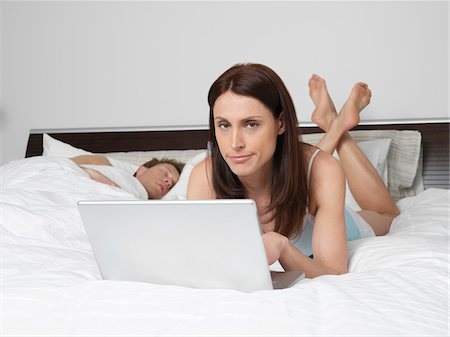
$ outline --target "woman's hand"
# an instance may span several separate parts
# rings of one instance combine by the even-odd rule
[[[284,236],[276,232],[270,231],[272,232],[267,232],[262,235],[263,239],[265,250],[269,265],[279,260],[283,252],[289,244],[289,240]]]

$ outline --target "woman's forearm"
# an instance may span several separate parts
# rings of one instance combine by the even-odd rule
[[[339,271],[325,264],[319,260],[310,258],[305,255],[294,246],[288,242],[281,255],[279,261],[280,263],[286,271],[296,270],[297,271],[301,271],[305,273],[305,277],[312,278],[323,275],[337,275],[342,274],[347,272],[347,268],[345,268],[345,271]]]

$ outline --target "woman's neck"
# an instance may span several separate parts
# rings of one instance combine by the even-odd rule
[[[257,196],[271,196],[272,184],[273,167],[272,163],[271,163],[261,168],[258,172],[256,172],[250,176],[240,177],[239,178],[246,192],[246,197],[254,199],[258,199]]]

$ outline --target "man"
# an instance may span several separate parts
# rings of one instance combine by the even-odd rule
[[[149,199],[160,199],[169,192],[179,179],[179,177],[184,166],[184,164],[175,160],[165,158],[159,159],[155,158],[138,167],[133,176],[136,178],[146,191]],[[120,186],[114,181],[98,170],[91,167],[90,165],[107,166],[112,166],[116,167],[116,161],[114,161],[114,166],[106,156],[100,155],[81,155],[70,159],[80,166],[89,176],[93,180],[120,188]],[[82,165],[89,165],[89,167],[85,167]]]

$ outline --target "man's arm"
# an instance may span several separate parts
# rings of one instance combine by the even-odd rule
[[[70,159],[79,165],[87,164],[94,165],[99,165],[112,166],[111,162],[108,159],[108,158],[102,155],[82,155],[71,158]]]
[[[81,167],[89,176],[92,179],[98,182],[113,186],[121,188],[120,187],[120,186],[110,179],[98,171],[90,168],[87,168]]]

